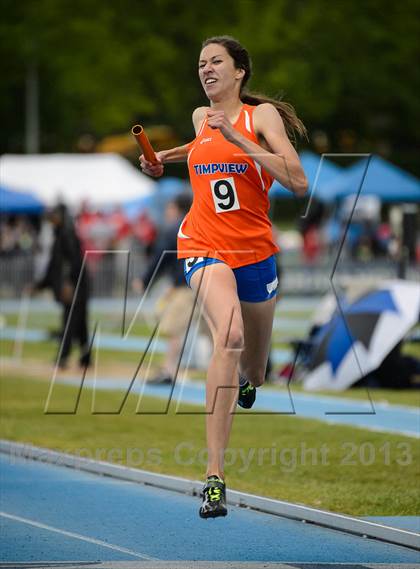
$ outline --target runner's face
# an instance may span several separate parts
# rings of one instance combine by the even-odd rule
[[[204,90],[208,98],[213,101],[219,101],[224,95],[229,94],[236,89],[239,91],[242,78],[244,74],[244,70],[235,68],[234,61],[223,46],[218,44],[210,44],[201,51],[199,62],[199,77]]]

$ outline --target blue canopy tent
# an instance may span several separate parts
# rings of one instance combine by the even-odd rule
[[[313,196],[321,200],[323,199],[323,188],[342,173],[342,168],[324,157],[308,151],[305,151],[300,154],[301,163],[309,183],[309,191],[312,191],[316,180],[316,187]],[[293,197],[293,193],[282,186],[279,182],[275,181],[270,190],[270,197],[287,198]]]
[[[124,202],[122,207],[124,212],[129,219],[134,219],[143,211],[147,209],[151,209],[153,205],[154,195],[150,195],[148,196],[144,196]]]
[[[129,218],[134,218],[142,211],[146,209],[158,222],[161,219],[163,211],[167,203],[180,194],[187,191],[188,186],[185,180],[173,177],[166,177],[158,180],[158,186],[152,194],[138,198],[126,201],[123,205],[123,208],[126,214]]]
[[[4,186],[0,186],[0,214],[40,214],[44,209],[44,204],[37,198],[33,194],[24,192],[16,191]]]
[[[417,178],[383,159],[375,155],[371,157],[365,178],[363,179],[367,163],[367,157],[362,159],[348,168],[335,179],[326,186],[322,188],[323,199],[330,202],[341,199],[349,195],[357,193],[363,180],[363,184],[360,195],[374,195],[384,202],[420,202],[420,182]]]

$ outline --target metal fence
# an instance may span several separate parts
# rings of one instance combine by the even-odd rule
[[[331,290],[331,277],[335,287],[347,286],[350,282],[361,282],[365,284],[374,284],[383,280],[397,278],[400,268],[395,261],[387,260],[365,262],[346,260],[337,264],[336,270],[332,276],[334,264],[333,260],[327,260],[312,266],[306,266],[296,260],[283,258],[281,267],[280,284],[280,289],[283,294],[292,295],[321,295]],[[94,264],[89,268],[91,298],[120,297],[125,294],[126,286],[130,296],[130,284],[134,276],[141,274],[145,261],[141,255],[124,252],[110,252],[95,260]],[[18,298],[22,295],[25,285],[34,281],[35,277],[39,272],[36,258],[31,255],[24,255],[0,257],[0,298]],[[412,264],[406,267],[405,275],[408,280],[419,281],[419,265]]]

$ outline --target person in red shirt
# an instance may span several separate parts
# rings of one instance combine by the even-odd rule
[[[270,344],[278,283],[274,255],[279,250],[272,236],[272,227],[268,216],[269,204],[268,193],[274,178],[300,197],[307,191],[307,181],[298,156],[291,142],[296,134],[305,135],[305,128],[289,104],[246,92],[245,86],[251,75],[251,62],[246,49],[230,36],[219,36],[204,40],[198,63],[199,78],[211,106],[196,108],[192,116],[196,137],[190,144],[157,153],[158,163],[153,164],[140,157],[141,167],[144,173],[157,177],[163,174],[165,163],[187,161],[193,194],[193,203],[180,228],[178,235],[178,258],[184,259],[184,271],[187,282],[197,294],[213,336],[214,351],[208,368],[206,390],[208,465],[200,516],[204,518],[226,515],[224,471],[224,452],[228,444],[235,405],[250,408],[255,400],[256,387],[263,384]]]

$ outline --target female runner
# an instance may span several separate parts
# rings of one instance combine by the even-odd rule
[[[164,163],[187,161],[193,194],[193,205],[179,228],[178,237],[178,258],[184,259],[184,271],[187,283],[197,294],[212,333],[214,348],[207,375],[206,392],[206,417],[208,457],[207,479],[203,489],[203,502],[198,513],[204,518],[227,515],[224,476],[224,452],[227,447],[236,403],[245,408],[251,408],[255,400],[256,390],[264,381],[272,330],[278,281],[274,255],[279,250],[273,239],[271,223],[268,217],[269,204],[268,191],[274,178],[298,196],[303,196],[307,189],[307,181],[292,143],[296,134],[306,135],[305,128],[290,105],[263,96],[247,93],[244,88],[251,75],[251,62],[246,49],[230,36],[219,36],[204,40],[199,58],[199,78],[211,106],[196,108],[192,116],[196,137],[190,144],[157,153],[158,163],[153,164],[140,157],[142,172],[155,177],[162,176]]]

